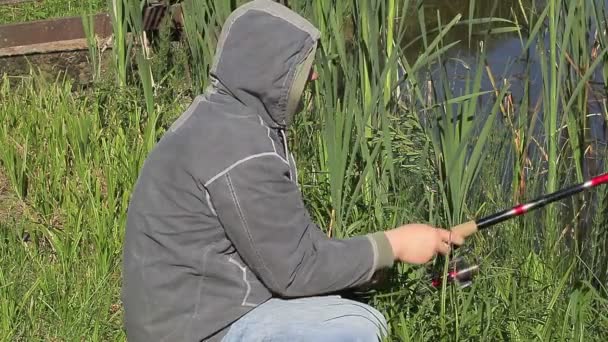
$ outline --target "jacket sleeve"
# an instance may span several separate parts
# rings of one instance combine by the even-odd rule
[[[366,285],[370,282],[375,272],[393,265],[393,254],[388,241],[383,232],[344,239],[327,238],[312,221],[304,205],[297,185],[289,178],[289,166],[275,154],[267,154],[246,161],[226,171],[207,186],[214,209],[229,238],[235,246],[242,259],[271,291],[280,296],[293,297],[318,295]]]

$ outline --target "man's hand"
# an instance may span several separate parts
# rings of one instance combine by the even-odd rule
[[[422,224],[409,224],[385,232],[390,243],[395,256],[395,260],[412,264],[423,264],[428,262],[439,253],[446,255],[451,251],[451,244],[460,245],[464,244],[464,238],[456,233]]]

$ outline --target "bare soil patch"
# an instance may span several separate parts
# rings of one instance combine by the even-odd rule
[[[23,202],[19,200],[12,190],[11,187],[10,181],[1,168],[0,169],[0,224],[5,222],[12,221],[19,219],[24,214],[25,206]]]
[[[60,52],[4,57],[0,58],[0,76],[6,75],[13,78],[16,77],[29,75],[32,70],[37,73],[39,72],[50,79],[66,76],[71,79],[75,85],[82,85],[89,84],[93,79],[93,70],[88,51],[70,51],[68,52]],[[102,72],[109,67],[110,57],[111,52],[105,52],[102,56]]]

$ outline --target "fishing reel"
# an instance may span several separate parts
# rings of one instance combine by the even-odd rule
[[[443,272],[444,266],[443,262],[438,262],[433,268],[430,273],[431,285],[434,288],[440,288],[442,285],[445,278],[448,284],[452,284],[456,286],[460,289],[466,288],[472,285],[472,282],[475,276],[479,271],[479,266],[475,264],[470,264],[462,257],[455,257],[449,261],[448,271],[446,275]]]

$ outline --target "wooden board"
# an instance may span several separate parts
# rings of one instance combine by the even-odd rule
[[[79,16],[56,19],[11,24],[0,26],[0,56],[10,56],[18,54],[38,53],[79,49],[86,49],[87,45],[80,42],[86,42],[86,36],[82,22],[82,18]],[[111,17],[107,14],[99,14],[94,17],[94,26],[95,34],[100,38],[106,38],[112,36]]]
[[[0,25],[0,57],[62,51],[71,51],[87,48],[86,37],[81,16],[73,16],[43,20]],[[157,29],[164,17],[171,13],[172,17],[171,25],[180,32],[183,25],[183,21],[181,5],[177,4],[168,7],[162,4],[154,4],[144,8],[143,17],[144,29],[148,31]],[[102,13],[94,16],[94,31],[97,38],[105,39],[113,36],[111,18],[108,13]],[[0,0],[0,4],[10,1],[25,1],[23,0]],[[30,1],[40,1],[38,0],[26,0]]]

